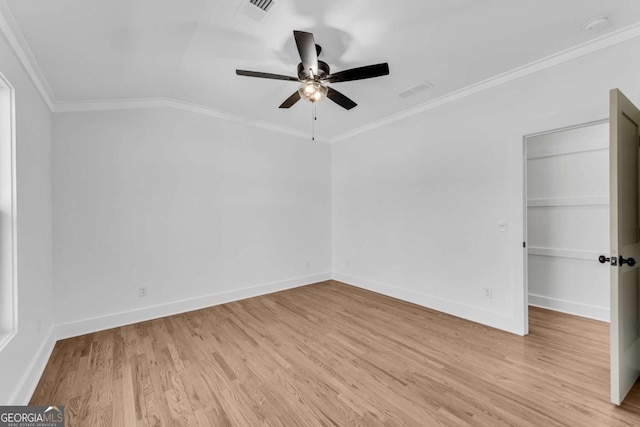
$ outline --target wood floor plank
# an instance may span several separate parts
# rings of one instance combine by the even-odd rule
[[[608,324],[531,307],[529,336],[520,337],[388,297],[332,281],[326,282],[60,341],[58,341],[30,404],[61,404],[67,407],[67,426],[293,426],[640,426],[640,386],[636,385],[621,408],[608,403],[609,383]]]

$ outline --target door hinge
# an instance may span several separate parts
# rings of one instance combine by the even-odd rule
[[[523,242],[523,248],[526,248],[526,242]]]

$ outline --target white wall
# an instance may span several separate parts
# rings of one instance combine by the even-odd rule
[[[608,117],[608,90],[618,86],[633,100],[640,104],[639,56],[632,54],[640,49],[640,40],[636,39],[545,70],[351,138],[333,146],[333,258],[334,278],[516,333],[525,333],[523,247],[523,135],[600,119]],[[497,222],[507,218],[509,231],[500,234]],[[493,299],[484,299],[484,288],[493,288]]]
[[[210,305],[330,278],[331,266],[331,208],[330,147],[325,144],[174,109],[143,109],[139,110],[54,114],[54,281],[56,293],[56,319],[62,337]],[[148,297],[138,298],[138,287],[148,287]]]
[[[609,255],[609,123],[602,123],[527,138],[527,223],[529,304],[602,320],[609,322],[610,290],[610,267],[599,263],[598,258],[601,254]]]
[[[18,333],[0,353],[0,405],[22,403],[28,399],[39,378],[52,346],[51,331],[53,322],[52,261],[52,202],[51,179],[51,114],[4,38],[0,34],[0,71],[14,87],[16,100],[17,176],[17,225]]]

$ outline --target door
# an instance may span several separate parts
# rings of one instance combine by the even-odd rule
[[[611,272],[611,322],[610,326],[611,402],[620,405],[640,374],[640,349],[639,272],[636,260],[640,261],[639,176],[638,172],[640,133],[640,112],[617,88],[610,91],[610,220],[611,234],[610,238],[611,250],[610,256]]]

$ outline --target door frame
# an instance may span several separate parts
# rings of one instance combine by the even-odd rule
[[[523,188],[522,195],[523,217],[523,233],[522,237],[523,247],[523,303],[524,323],[523,327],[524,335],[529,334],[528,297],[528,257],[529,245],[527,239],[528,218],[527,211],[528,206],[527,157],[527,143],[530,138],[541,136],[564,131],[588,127],[602,124],[610,122],[609,118],[605,118],[579,124],[568,126],[527,134],[522,137],[522,154]]]

